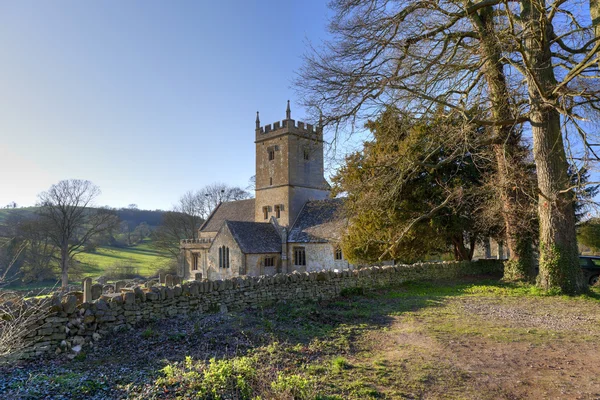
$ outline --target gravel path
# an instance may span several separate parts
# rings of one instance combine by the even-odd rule
[[[549,298],[534,299],[506,298],[500,303],[494,303],[498,298],[476,298],[464,297],[459,300],[462,308],[465,313],[478,315],[487,319],[500,320],[504,323],[508,323],[510,327],[534,328],[558,331],[574,331],[600,324],[600,307],[595,304],[586,303],[584,307],[574,306],[572,302],[561,304],[561,300],[555,297]]]

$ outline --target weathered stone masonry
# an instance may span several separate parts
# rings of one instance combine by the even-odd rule
[[[482,260],[475,262],[451,262],[375,267],[340,272],[328,271],[297,273],[255,277],[241,277],[218,281],[193,281],[172,287],[156,286],[145,288],[123,289],[122,293],[102,295],[99,299],[89,302],[80,303],[78,297],[74,295],[53,298],[47,315],[37,325],[30,328],[28,337],[29,345],[15,357],[32,358],[47,354],[76,350],[92,345],[104,335],[130,327],[138,322],[222,311],[240,310],[250,307],[265,305],[279,301],[323,300],[338,297],[343,289],[358,288],[370,290],[415,280],[446,279],[469,275],[502,272],[503,265],[501,261],[491,260]]]

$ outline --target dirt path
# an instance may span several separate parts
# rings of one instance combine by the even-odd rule
[[[473,298],[465,297],[446,301],[443,306],[435,309],[424,309],[408,315],[396,316],[389,330],[371,332],[362,339],[361,349],[368,351],[391,369],[397,371],[412,370],[412,376],[395,375],[412,390],[402,392],[402,383],[398,384],[396,391],[387,391],[390,397],[407,397],[411,394],[424,398],[519,399],[600,399],[600,354],[597,349],[600,337],[600,307],[590,303],[579,304],[555,298],[524,299]],[[357,363],[365,361],[359,357]]]

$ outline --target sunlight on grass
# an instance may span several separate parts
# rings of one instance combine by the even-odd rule
[[[75,258],[83,264],[83,274],[93,278],[103,275],[105,271],[113,266],[117,263],[124,264],[134,267],[141,276],[152,276],[167,260],[168,254],[153,249],[149,243],[145,242],[135,246],[127,248],[101,247],[94,253],[81,253]]]

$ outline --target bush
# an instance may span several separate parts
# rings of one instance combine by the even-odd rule
[[[40,323],[46,317],[50,300],[49,298],[25,300],[24,297],[13,292],[4,292],[0,294],[0,364],[10,361],[11,356],[18,354],[19,351],[31,343],[26,339],[26,335],[29,334],[31,327]]]
[[[177,275],[179,270],[178,261],[175,259],[169,259],[168,261],[164,262],[161,263],[156,269],[156,277],[160,274],[164,276],[165,274]]]
[[[185,361],[181,367],[174,365],[168,365],[162,369],[163,377],[157,380],[157,385],[172,386],[177,386],[180,393],[185,398],[191,397],[195,398],[219,400],[232,398],[241,399],[251,399],[257,374],[255,366],[255,358],[243,357],[227,360],[221,360],[211,359],[207,365],[200,362],[194,363],[191,357],[186,357]]]
[[[280,373],[279,373],[276,380],[270,385],[276,394],[290,396],[295,400],[306,400],[314,398],[314,383],[310,380],[299,375],[290,375],[286,376]]]
[[[124,263],[117,262],[111,266],[106,270],[105,275],[109,280],[120,280],[131,279],[140,277],[139,272],[137,267]]]
[[[341,372],[346,369],[348,369],[352,366],[350,364],[344,357],[338,356],[339,357],[335,357],[332,361],[332,370],[335,372]]]

